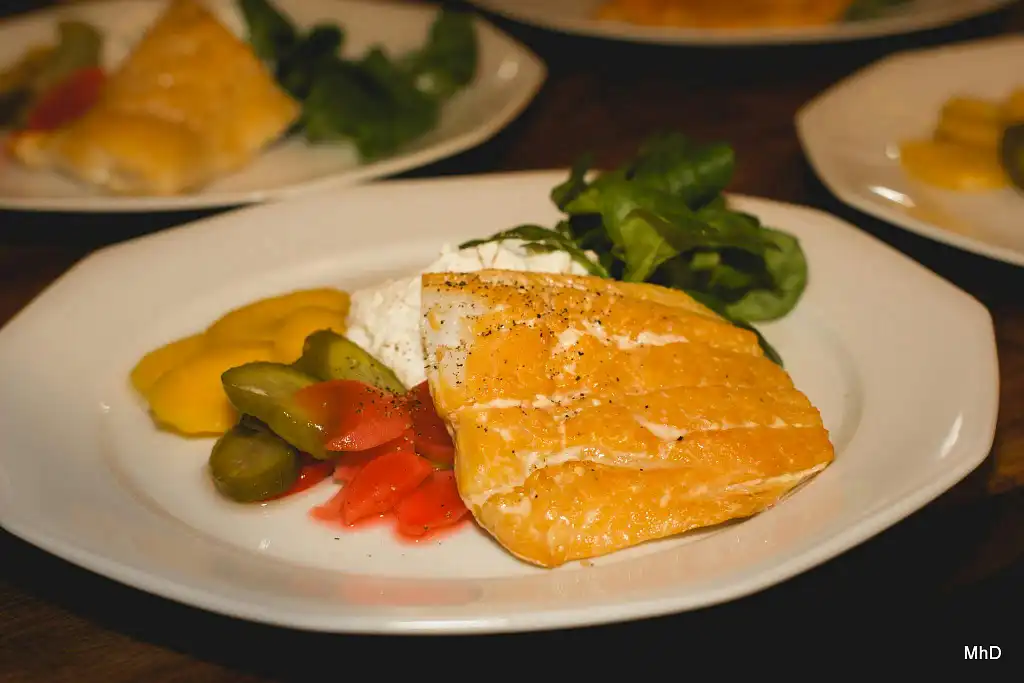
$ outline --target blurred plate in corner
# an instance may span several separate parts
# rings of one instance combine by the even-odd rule
[[[915,233],[958,248],[1017,265],[1024,265],[1024,196],[1011,185],[1009,177],[995,178],[990,167],[998,161],[999,130],[1016,117],[1024,117],[1024,73],[1010,65],[1024,65],[1024,38],[1011,36],[898,53],[883,59],[831,87],[803,107],[796,119],[798,134],[812,167],[831,192],[850,206]],[[915,150],[918,159],[929,164],[932,176],[939,170],[967,174],[961,180],[951,177],[937,178],[949,185],[975,185],[975,190],[951,189],[908,171],[905,142],[933,141],[937,136],[968,145],[973,138],[991,155],[984,166],[942,164],[933,147]]]
[[[8,157],[0,159],[0,209],[97,212],[170,211],[220,207],[282,199],[316,189],[346,186],[400,173],[460,153],[489,139],[512,121],[533,99],[546,77],[546,66],[531,51],[477,16],[475,24],[479,48],[478,67],[474,81],[443,105],[440,124],[392,154],[364,164],[350,144],[312,144],[292,135],[266,148],[252,163],[193,192],[175,196],[113,196],[74,182],[54,172],[27,169]],[[440,6],[375,0],[273,0],[273,4],[303,29],[321,21],[338,25],[344,32],[343,56],[358,55],[374,44],[395,56],[424,43]],[[102,63],[109,68],[122,59],[168,3],[164,0],[104,0],[97,2],[74,2],[0,22],[0,65],[7,69],[31,46],[52,42],[57,23],[65,18],[84,21],[99,29],[104,37]],[[235,0],[204,0],[204,4],[228,27],[241,36],[245,26]]]

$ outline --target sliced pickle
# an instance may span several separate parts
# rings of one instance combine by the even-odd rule
[[[245,503],[262,501],[283,494],[296,482],[299,471],[297,450],[272,432],[246,422],[240,422],[222,435],[215,444],[209,458],[209,470],[216,488],[225,496],[235,501]]]
[[[360,381],[394,393],[405,393],[406,389],[393,371],[359,346],[342,335],[330,330],[322,330],[310,334],[305,341],[302,355],[294,365],[298,369],[323,381],[344,379]]]
[[[1024,123],[1011,125],[1005,130],[1001,139],[1000,154],[1000,161],[1007,174],[1018,191],[1024,192]]]
[[[272,432],[299,450],[319,459],[325,459],[327,455],[324,445],[324,428],[311,417],[295,399],[296,392],[318,382],[318,379],[292,366],[271,362],[252,362],[230,369],[222,374],[222,381],[227,398],[239,412],[254,417],[268,426]]]

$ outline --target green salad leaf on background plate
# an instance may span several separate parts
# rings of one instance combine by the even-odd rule
[[[471,15],[451,10],[440,10],[422,47],[394,57],[375,45],[358,57],[347,58],[340,56],[345,42],[344,28],[331,24],[319,23],[304,32],[267,0],[238,0],[247,26],[248,39],[257,55],[273,68],[277,81],[302,104],[302,114],[295,131],[312,142],[352,141],[363,160],[372,160],[391,154],[403,145],[433,129],[439,121],[441,105],[473,81],[478,65],[478,41]]]

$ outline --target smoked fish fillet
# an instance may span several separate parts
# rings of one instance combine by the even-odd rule
[[[193,190],[250,162],[264,147],[281,136],[299,116],[301,106],[280,87],[246,42],[237,37],[197,0],[172,0],[105,84],[100,101],[82,117],[55,131],[32,131],[16,135],[11,144],[13,155],[29,167],[59,170],[79,180],[117,194],[167,196]]]
[[[769,28],[818,26],[830,24],[841,21],[853,0],[609,0],[598,7],[597,19],[644,25],[712,29]]]
[[[835,453],[819,413],[784,370],[764,356],[753,333],[730,324],[682,292],[648,284],[625,283],[596,277],[494,270],[471,273],[431,273],[422,275],[422,332],[428,381],[436,408],[452,434],[456,449],[455,472],[459,493],[479,524],[514,556],[544,568],[600,556],[645,542],[757,514],[832,462]]]

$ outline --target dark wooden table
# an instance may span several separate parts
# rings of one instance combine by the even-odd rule
[[[843,633],[860,616],[871,620],[852,641],[849,653],[867,659],[887,644],[904,653],[916,646],[904,636],[879,635],[895,622],[942,627],[929,642],[929,657],[962,660],[964,644],[997,644],[1003,648],[1003,662],[1019,660],[1024,643],[1013,623],[1024,596],[1024,275],[1024,270],[958,251],[879,222],[841,205],[815,178],[799,148],[792,120],[797,109],[817,92],[868,63],[900,49],[982,37],[1024,29],[1024,5],[1012,9],[940,31],[846,45],[737,49],[689,49],[621,44],[557,35],[501,21],[501,26],[533,48],[550,66],[550,78],[534,104],[512,125],[489,142],[457,157],[406,175],[419,177],[568,166],[583,151],[594,150],[600,165],[621,162],[655,129],[678,129],[699,137],[732,142],[740,160],[733,191],[810,205],[834,213],[900,249],[985,302],[995,317],[1001,368],[1001,414],[994,449],[983,465],[953,490],[907,520],[827,564],[759,594],[706,610],[630,624],[550,634],[462,639],[402,639],[402,652],[450,655],[488,650],[510,662],[548,649],[599,653],[604,648],[660,648],[676,656],[683,647],[689,656],[715,645],[737,652],[768,640],[782,620],[811,623],[828,635]],[[311,680],[326,675],[353,675],[342,666],[373,648],[394,651],[395,640],[308,634],[243,623],[188,608],[129,589],[60,561],[0,531],[0,681],[74,681],[84,683]],[[199,217],[194,213],[104,216],[0,212],[0,321],[5,321],[56,277],[95,248]]]

